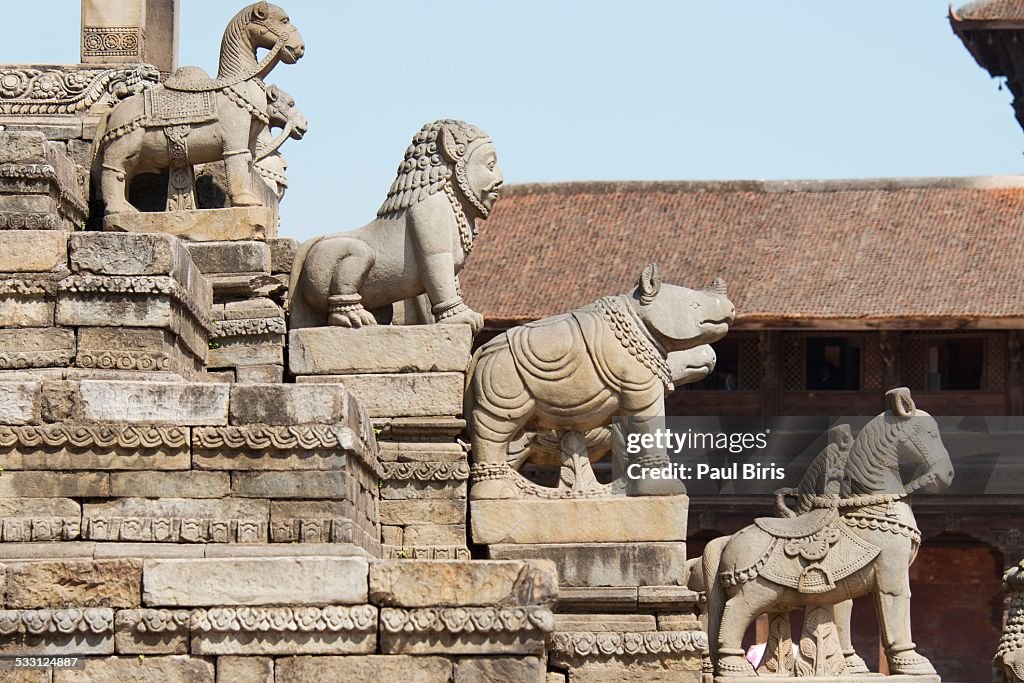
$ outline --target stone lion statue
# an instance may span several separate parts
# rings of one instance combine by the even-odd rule
[[[492,141],[482,130],[465,122],[445,119],[426,124],[414,137],[375,221],[357,230],[318,237],[303,244],[296,255],[291,276],[289,311],[291,328],[331,325],[354,327],[373,324],[390,319],[391,304],[426,294],[436,323],[470,324],[475,335],[483,326],[483,317],[469,308],[461,298],[457,276],[473,246],[478,220],[488,218],[503,180]]]

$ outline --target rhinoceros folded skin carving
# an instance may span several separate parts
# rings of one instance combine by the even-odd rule
[[[672,372],[666,360],[669,353],[687,350],[722,339],[734,319],[735,309],[720,280],[703,292],[663,283],[655,263],[645,268],[636,287],[625,295],[605,297],[581,309],[514,328],[488,342],[475,353],[468,373],[464,409],[472,442],[475,472],[470,497],[476,500],[517,497],[513,471],[506,464],[509,444],[524,430],[587,431],[607,424],[615,416],[631,417],[627,428],[633,432],[649,429],[645,418],[663,417],[665,393],[673,388]],[[650,480],[637,482],[638,494],[674,494],[686,491],[680,481]],[[654,466],[668,463],[664,449],[640,457],[644,464]]]

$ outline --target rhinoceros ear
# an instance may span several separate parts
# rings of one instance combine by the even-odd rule
[[[886,400],[887,408],[900,417],[912,417],[917,410],[909,389],[905,387],[901,387],[887,391],[885,396]]]
[[[643,270],[638,283],[640,290],[640,301],[641,305],[648,305],[653,302],[660,290],[662,282],[661,283],[660,269],[656,263],[652,262]]]

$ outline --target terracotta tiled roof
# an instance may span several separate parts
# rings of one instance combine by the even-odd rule
[[[1024,0],[975,0],[951,12],[953,20],[976,21],[1024,21]]]
[[[622,293],[632,286],[646,262],[658,260],[665,281],[699,288],[718,276],[725,277],[742,326],[819,324],[858,327],[900,318],[913,327],[964,325],[1024,327],[1024,177],[1003,178],[790,182],[600,182],[507,186],[490,219],[483,224],[475,248],[461,277],[466,301],[496,324],[525,321],[567,311],[607,294]]]

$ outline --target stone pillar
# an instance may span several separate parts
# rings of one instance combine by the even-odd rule
[[[154,64],[163,74],[168,74],[176,68],[179,18],[180,12],[179,0],[82,0],[81,39],[81,62],[88,64],[138,63],[143,62]]]

